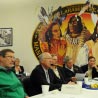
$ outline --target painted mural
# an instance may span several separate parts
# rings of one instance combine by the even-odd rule
[[[98,11],[98,7],[97,5],[93,5],[88,1],[84,4],[76,4],[63,7],[61,6],[57,6],[59,7],[55,10],[53,10],[53,7],[47,8],[49,9],[44,9],[44,7],[41,7],[39,13],[38,17],[39,19],[39,23],[37,27],[34,32],[32,40],[32,46],[35,54],[37,58],[43,52],[48,52],[52,54],[56,54],[58,57],[58,63],[61,67],[63,64],[63,60],[64,56],[69,56],[73,58],[74,64],[81,66],[88,63],[88,56],[92,56],[91,55],[95,56],[96,60],[97,60],[96,62],[98,65],[98,51],[97,53],[98,47],[98,15],[97,17]]]

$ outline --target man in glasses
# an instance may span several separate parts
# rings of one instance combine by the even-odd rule
[[[11,70],[12,66],[13,68],[14,58],[15,60],[14,55],[14,51],[13,51],[10,49],[4,49],[0,51],[0,98],[28,98],[28,97],[25,93],[21,83],[20,82],[15,75]]]
[[[98,66],[96,65],[96,61],[95,57],[91,56],[88,58],[88,64],[85,65],[81,67],[81,68],[83,72],[83,74],[84,72],[90,81],[93,77],[94,78],[98,77]]]

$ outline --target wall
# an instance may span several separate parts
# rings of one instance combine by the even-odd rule
[[[13,46],[9,47],[0,47],[0,50],[6,48],[10,48],[14,50],[15,52],[15,56],[20,58],[21,62],[21,66],[22,65],[24,66],[26,71],[31,72],[34,67],[38,64],[38,61],[35,56],[33,52],[32,45],[32,37],[33,33],[39,22],[38,18],[38,14],[41,6],[43,6],[46,10],[49,7],[53,6],[54,11],[57,7],[58,9],[58,5],[61,6],[66,6],[66,5],[83,3],[87,0],[71,0],[73,1],[67,0],[13,0],[0,0],[0,28],[5,28],[12,27],[13,29]],[[96,3],[98,2],[97,0],[93,0],[94,3]],[[10,2],[7,2],[8,1]]]

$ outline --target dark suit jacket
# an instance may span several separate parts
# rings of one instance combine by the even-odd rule
[[[73,68],[74,72],[65,67],[65,65],[63,65],[63,67],[65,74],[65,79],[67,82],[71,81],[71,78],[76,76],[74,75],[77,73],[82,73],[82,72],[81,68],[77,67],[79,66],[73,65]]]
[[[42,93],[41,85],[50,85],[50,86],[49,90],[60,89],[61,87],[62,81],[59,80],[54,73],[52,69],[48,69],[49,79],[50,77],[50,83],[47,82],[46,78],[45,73],[41,65],[40,65],[36,66],[36,67],[32,72],[30,76],[31,81],[34,88],[35,88],[35,92],[33,93],[38,94]]]
[[[60,79],[64,85],[65,84],[68,82],[65,80],[65,74],[63,68],[64,67],[57,66],[58,74],[59,72]]]
[[[92,78],[98,77],[98,73],[95,68],[92,68]],[[87,70],[88,72],[88,64],[81,67],[81,68],[84,74]]]

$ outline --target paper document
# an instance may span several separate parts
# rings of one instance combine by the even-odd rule
[[[77,78],[77,81],[81,81],[85,78],[85,74],[83,73],[76,73],[75,77]]]

